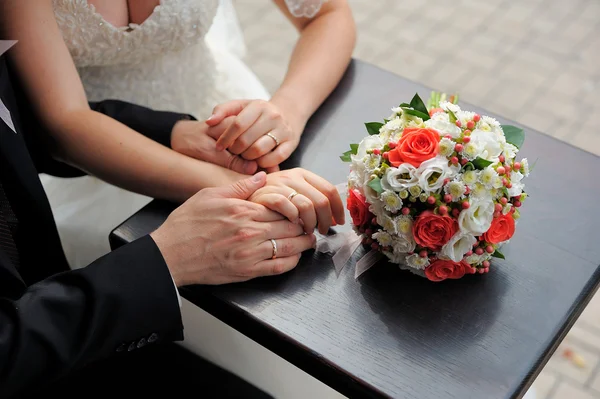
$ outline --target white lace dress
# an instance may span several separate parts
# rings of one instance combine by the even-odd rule
[[[109,23],[85,0],[53,0],[56,19],[81,77],[89,100],[119,99],[160,110],[167,110],[191,114],[200,119],[208,117],[215,105],[232,99],[247,98],[269,99],[269,93],[242,60],[245,53],[244,41],[231,0],[162,0],[151,15],[141,25],[131,24],[126,27],[115,27]],[[133,213],[149,202],[150,198],[125,191],[91,177],[63,179],[42,175],[42,180],[48,193],[66,254],[72,267],[82,267],[109,251],[108,236],[111,230]],[[313,17],[324,0],[285,0],[293,16]]]

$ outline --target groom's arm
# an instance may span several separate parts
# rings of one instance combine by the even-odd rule
[[[176,293],[169,271],[158,248],[150,236],[146,236],[99,259],[87,267],[55,275],[25,289],[19,294],[11,293],[19,284],[17,271],[0,250],[0,276],[5,276],[0,281],[0,397],[4,398],[23,393],[26,388],[52,381],[80,368],[91,362],[114,355],[119,356],[162,341],[183,340],[181,316]]]

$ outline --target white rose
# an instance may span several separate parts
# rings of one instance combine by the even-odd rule
[[[477,199],[470,203],[470,207],[462,211],[459,216],[458,219],[460,230],[465,233],[470,233],[476,236],[478,236],[486,232],[490,228],[495,209],[494,204],[491,200],[481,200]]]
[[[448,121],[444,121],[433,118],[425,121],[425,126],[431,128],[435,130],[442,136],[449,135],[453,138],[457,138],[461,135],[461,130],[457,125]],[[447,115],[447,114],[439,112],[435,115]]]
[[[367,151],[377,148],[382,149],[384,144],[381,139],[378,135],[370,135],[372,136],[365,137],[360,143],[357,150],[357,154],[352,156],[352,159],[356,158],[359,160],[363,160],[367,154]]]
[[[498,159],[502,151],[501,143],[496,135],[479,129],[475,129],[471,134],[471,142],[481,150],[480,157],[494,163],[498,162]]]
[[[428,193],[437,191],[442,188],[444,180],[447,178],[452,178],[457,174],[460,169],[458,166],[449,166],[447,158],[438,156],[422,163],[416,171],[416,176],[418,176],[420,186],[424,191]],[[439,175],[433,182],[435,173]]]
[[[410,164],[404,163],[397,168],[393,167],[387,168],[381,181],[383,189],[399,192],[409,188],[418,184],[418,178],[415,174],[416,172],[416,168]]]
[[[440,254],[444,257],[448,259],[452,260],[456,262],[460,262],[463,258],[466,253],[472,250],[473,246],[477,241],[474,235],[468,232],[458,231],[442,248]]]
[[[394,250],[394,253],[399,254],[405,254],[414,251],[416,244],[412,237],[410,237],[403,235],[398,235],[393,238],[392,246]]]
[[[351,171],[348,177],[348,183],[350,188],[359,190],[363,195],[364,195],[362,187],[363,187],[364,183],[364,173],[358,173],[355,171]]]

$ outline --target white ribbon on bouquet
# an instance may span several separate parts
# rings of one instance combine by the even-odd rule
[[[316,253],[326,253],[332,255],[332,260],[338,277],[344,267],[361,244],[362,238],[353,230],[341,232],[326,236],[316,233],[317,237]],[[385,256],[381,252],[374,250],[370,250],[357,261],[355,268],[355,280]],[[347,183],[341,183],[336,186],[342,198],[345,199],[347,192]]]

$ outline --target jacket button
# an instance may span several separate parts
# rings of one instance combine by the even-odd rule
[[[132,350],[136,349],[137,345],[136,347],[136,342],[134,342],[136,341],[132,342],[129,346],[127,350],[130,351],[134,351]]]
[[[116,352],[123,352],[127,347],[128,346],[124,343],[121,344],[121,345],[116,348]]]
[[[147,342],[145,338],[141,338],[137,344],[137,348],[141,348],[147,344]]]
[[[158,340],[158,335],[156,333],[152,333],[148,338],[148,343],[152,343]]]

